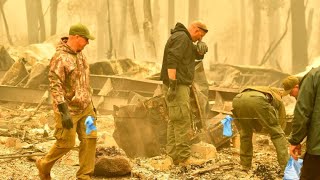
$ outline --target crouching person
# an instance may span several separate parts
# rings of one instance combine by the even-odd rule
[[[281,98],[282,98],[282,92],[275,88],[262,86],[260,87],[249,87],[245,89],[233,99],[233,114],[238,121],[240,125],[240,163],[242,166],[243,170],[250,170],[252,165],[253,150],[253,146],[252,141],[253,132],[260,132],[264,128],[265,128],[270,137],[272,142],[275,147],[278,161],[280,168],[284,171],[286,165],[289,158],[287,146],[287,141],[283,130],[285,127],[286,122],[285,119],[285,108]]]

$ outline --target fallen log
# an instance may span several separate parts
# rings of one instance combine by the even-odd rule
[[[205,174],[203,173],[209,172],[213,170],[219,169],[224,166],[234,165],[234,163],[230,162],[229,163],[225,163],[218,165],[214,165],[210,167],[199,169],[195,171],[190,175],[195,176],[196,176],[200,174]]]
[[[35,154],[31,154],[19,155],[0,155],[0,159],[17,158],[26,157],[39,156],[43,156],[47,154],[45,153],[33,153]]]

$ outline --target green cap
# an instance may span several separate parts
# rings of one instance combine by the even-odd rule
[[[88,39],[93,40],[96,38],[91,35],[90,34],[90,33],[87,27],[84,25],[80,23],[76,24],[71,26],[69,31],[69,35],[78,35],[84,37]]]
[[[298,77],[294,76],[288,76],[288,77],[284,79],[282,83],[284,90],[283,96],[288,95],[295,86],[299,84],[299,80],[300,81]]]

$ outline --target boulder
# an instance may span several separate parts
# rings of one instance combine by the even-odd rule
[[[110,177],[123,176],[131,173],[131,170],[132,168],[127,158],[123,156],[114,156],[116,157],[102,156],[104,157],[99,157],[96,161],[94,173],[95,176],[101,176]]]

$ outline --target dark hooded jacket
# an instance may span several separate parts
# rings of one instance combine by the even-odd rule
[[[309,71],[309,73],[303,77],[299,86],[299,92],[294,112],[294,117],[292,121],[292,130],[288,140],[292,145],[297,145],[301,143],[306,136],[307,140],[306,144],[307,148],[306,150],[308,154],[315,155],[320,155],[320,66]]]
[[[203,55],[199,55],[194,44],[193,45],[192,39],[190,34],[184,25],[178,22],[175,27],[171,32],[171,35],[167,41],[164,52],[163,60],[160,78],[164,84],[169,85],[168,69],[176,69],[176,75],[177,83],[185,85],[191,85],[194,77],[195,65],[195,59],[202,59]]]

